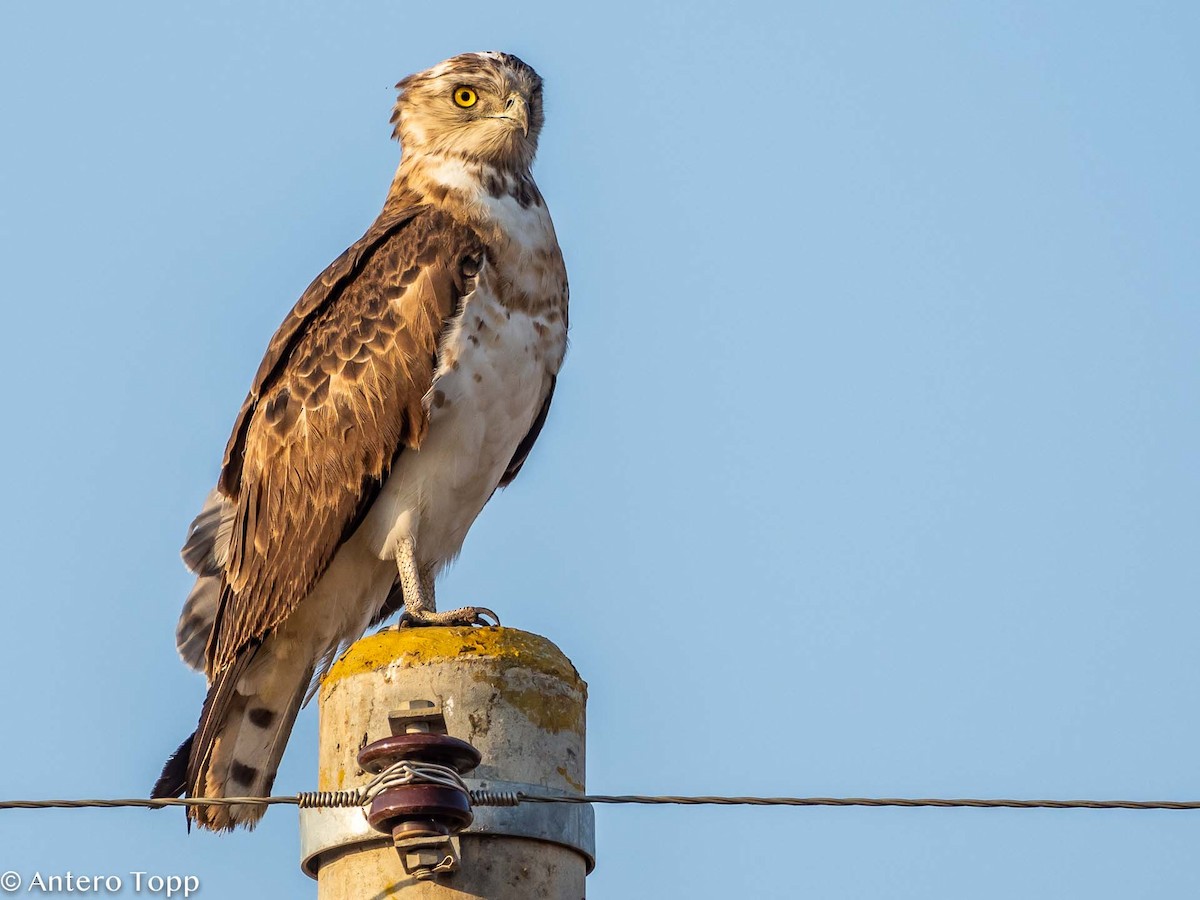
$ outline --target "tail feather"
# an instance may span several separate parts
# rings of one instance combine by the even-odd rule
[[[217,576],[199,576],[185,602],[176,628],[176,644],[179,655],[190,668],[203,672],[206,664],[206,652],[218,610],[221,590],[221,578]]]
[[[187,665],[200,672],[205,669],[206,649],[219,608],[224,567],[227,562],[235,509],[234,504],[214,489],[208,496],[202,509],[191,525],[181,555],[186,565],[198,578],[186,600],[179,618],[176,631],[176,644],[180,655]]]
[[[151,799],[170,798],[179,797],[186,791],[188,780],[188,768],[195,736],[193,731],[182,743],[165,764],[162,771],[151,792]]]
[[[185,741],[167,762],[151,796],[228,797],[269,795],[287,742],[311,676],[312,666],[301,654],[273,653],[272,639],[259,647],[248,647],[231,666],[217,675],[210,688],[195,735]],[[241,825],[253,828],[264,813],[266,807],[251,805],[189,807],[189,818],[202,827],[219,831]]]

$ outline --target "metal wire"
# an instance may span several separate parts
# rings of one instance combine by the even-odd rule
[[[827,807],[977,808],[1052,809],[1083,809],[1104,810],[1119,809],[1142,810],[1200,810],[1200,801],[1066,800],[891,798],[772,797],[600,795],[546,797],[521,794],[521,802],[539,802],[659,805],[689,805]]]
[[[187,798],[166,798],[146,799],[140,798],[92,799],[9,800],[0,802],[0,810],[64,808],[69,809],[92,808],[123,808],[128,807],[156,809],[170,807],[259,805],[263,806],[284,805],[299,805],[298,796],[274,796],[267,797]]]
[[[358,791],[315,791],[313,792],[301,792],[296,796],[297,805],[301,808],[350,808],[360,806],[363,799]]]
[[[377,795],[396,786],[424,783],[438,785],[458,790],[467,796],[472,794],[457,770],[440,764],[401,759],[374,776],[367,784],[353,790],[301,792],[294,800],[300,808],[346,808],[358,806],[368,807]],[[515,805],[515,801],[507,804],[499,802],[493,805]],[[475,805],[489,805],[475,799]]]
[[[472,805],[477,806],[510,807],[517,806],[521,802],[522,796],[519,791],[474,790],[470,792]]]
[[[378,794],[397,786],[413,784],[432,784],[457,790],[469,796],[469,789],[456,769],[444,765],[407,759],[400,759],[373,777],[371,781],[357,791],[362,806],[368,806]]]
[[[1131,810],[1200,810],[1200,801],[1062,800],[791,797],[638,795],[536,795],[516,792],[475,791],[470,794],[475,805],[510,806],[520,803],[627,804],[634,805],[832,807],[969,808]],[[351,807],[362,804],[361,791],[307,792],[292,796],[211,798],[0,800],[0,811],[24,809],[137,808],[256,805],[262,806],[293,805],[320,808]]]

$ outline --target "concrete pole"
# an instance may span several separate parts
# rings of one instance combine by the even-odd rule
[[[428,628],[392,630],[361,639],[335,664],[320,688],[319,791],[345,791],[364,785],[371,777],[357,766],[357,752],[366,744],[392,734],[388,713],[429,702],[440,705],[448,734],[472,743],[482,754],[482,764],[465,778],[471,789],[584,794],[586,686],[567,657],[546,638],[509,628]],[[583,899],[585,874],[594,866],[594,826],[591,807],[577,804],[524,804],[514,807],[475,806],[475,820],[458,838],[460,861],[457,871],[420,881],[407,873],[389,838],[370,829],[360,809],[301,809],[302,866],[318,880],[318,900],[435,900],[472,897],[502,900],[533,897]]]

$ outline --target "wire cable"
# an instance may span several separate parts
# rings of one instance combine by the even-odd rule
[[[554,802],[603,804],[763,806],[813,807],[989,808],[1040,809],[1059,809],[1200,810],[1200,801],[1068,800],[897,798],[769,797],[605,795],[567,796],[547,797],[521,794],[521,802]]]
[[[903,798],[872,798],[642,795],[540,795],[517,792],[471,791],[472,803],[479,806],[511,806],[520,803],[554,803],[632,805],[828,807],[970,808],[1129,810],[1200,810],[1200,801],[1136,800],[1058,800]],[[159,798],[0,800],[0,810],[108,808],[150,808],[255,805],[263,806],[292,805],[308,808],[341,808],[357,806],[363,802],[360,791],[308,792],[290,796],[203,798]]]

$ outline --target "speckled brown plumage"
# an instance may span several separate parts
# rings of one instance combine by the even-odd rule
[[[242,648],[283,620],[319,578],[337,548],[375,496],[397,453],[406,447],[418,448],[429,423],[423,399],[433,380],[441,334],[464,292],[464,265],[475,266],[484,249],[476,234],[437,209],[419,207],[386,214],[310,286],[271,342],[227,447],[218,488],[235,503],[236,510],[220,608],[207,652],[209,678],[226,668]]]

